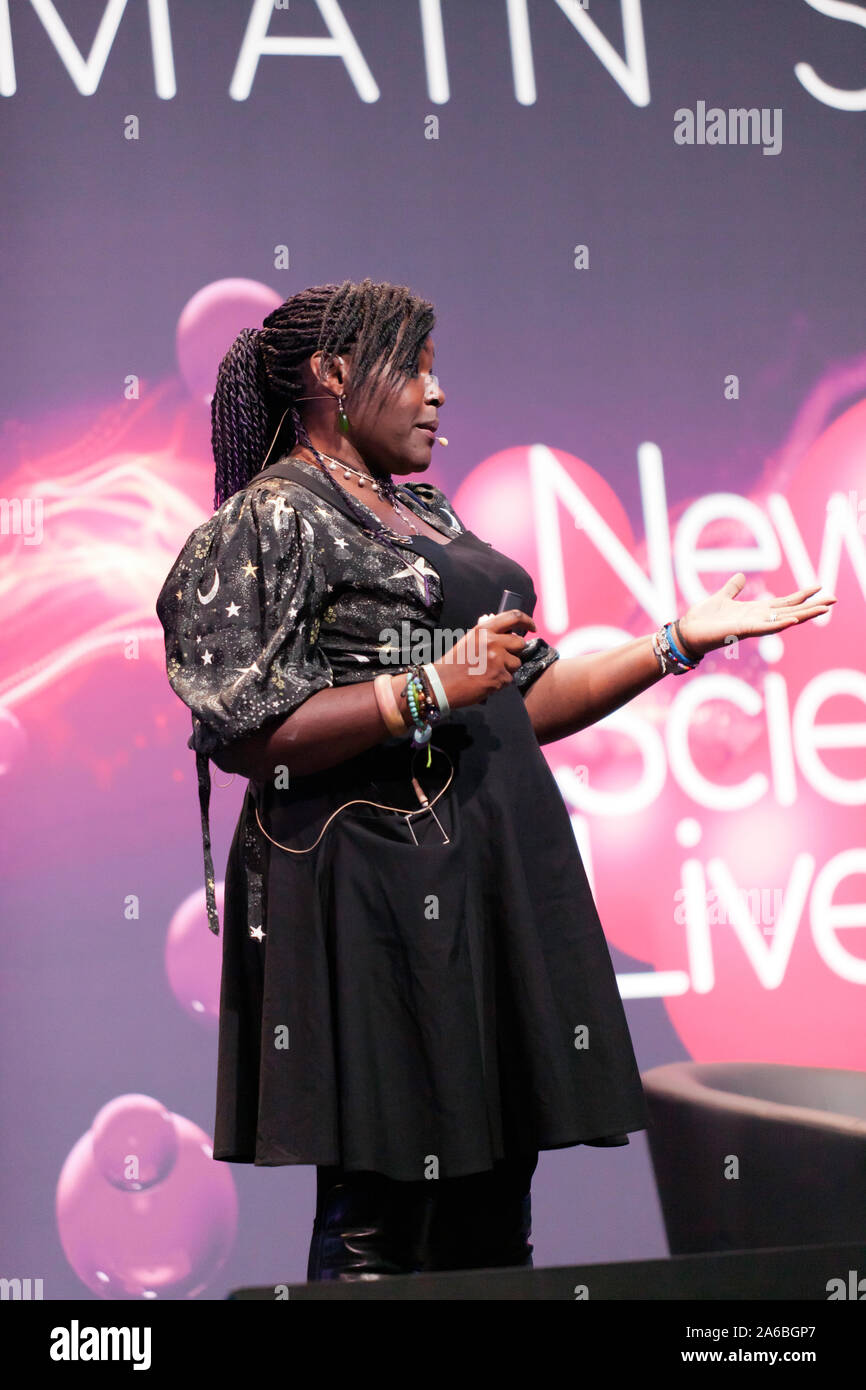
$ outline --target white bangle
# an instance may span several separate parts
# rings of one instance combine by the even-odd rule
[[[445,693],[441,680],[432,663],[424,664],[422,669],[427,673],[431,686],[436,697],[440,710],[441,717],[446,717],[450,712],[450,706]]]
[[[374,692],[384,721],[390,733],[395,737],[400,737],[408,731],[393,689],[393,673],[382,673],[374,678],[373,683]]]

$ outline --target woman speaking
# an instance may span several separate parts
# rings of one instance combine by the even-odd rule
[[[738,602],[742,573],[664,628],[602,653],[566,660],[534,632],[532,576],[464,526],[439,488],[413,478],[428,471],[445,396],[434,373],[433,306],[404,287],[365,281],[307,288],[238,336],[220,365],[212,407],[216,510],[185,543],[158,596],[170,685],[191,711],[199,786],[209,923],[219,931],[209,833],[209,762],[249,780],[226,867],[214,1159],[263,1165],[315,1164],[318,1190],[307,1278],[351,1280],[419,1271],[531,1264],[530,1189],[539,1151],[575,1145],[621,1146],[648,1122],[641,1082],[610,957],[564,801],[540,747],[600,720],[667,674],[683,675],[727,639],[778,631],[828,610],[813,588],[772,600]]]

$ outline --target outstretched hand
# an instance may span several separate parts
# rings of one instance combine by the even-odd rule
[[[741,639],[777,632],[825,613],[837,599],[831,595],[813,602],[807,601],[820,591],[820,584],[782,597],[771,596],[751,601],[737,601],[736,596],[746,584],[746,576],[738,571],[720,589],[689,609],[678,624],[689,653],[699,656],[723,646],[734,638]]]

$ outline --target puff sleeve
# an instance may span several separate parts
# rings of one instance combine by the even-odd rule
[[[192,748],[209,755],[222,745],[258,730],[271,716],[288,715],[311,694],[334,683],[329,661],[316,642],[321,611],[327,598],[326,576],[315,554],[315,531],[307,518],[288,502],[283,489],[274,493],[259,489],[236,494],[189,537],[167,576],[155,606],[165,634],[166,671],[171,687],[193,713]]]
[[[327,578],[316,556],[316,534],[309,520],[288,502],[284,489],[253,488],[237,493],[191,534],[171,568],[158,597],[155,609],[165,635],[166,672],[172,689],[191,710],[193,731],[188,746],[195,748],[209,928],[217,936],[219,929],[209,819],[210,783],[209,758],[220,747],[257,730],[273,716],[287,716],[313,693],[333,684],[332,666],[317,643],[321,610],[327,598]],[[258,843],[248,823],[244,834],[250,931],[261,929],[263,870]]]

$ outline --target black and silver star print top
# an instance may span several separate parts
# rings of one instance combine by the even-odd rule
[[[428,560],[395,537],[396,550],[366,535],[362,526],[297,482],[265,475],[232,496],[188,538],[164,582],[155,607],[165,634],[166,668],[171,687],[192,712],[193,732],[188,744],[199,754],[199,779],[209,910],[214,898],[206,811],[210,788],[207,758],[223,745],[255,731],[275,716],[287,717],[312,694],[327,687],[370,680],[382,672],[407,670],[411,660],[393,662],[394,634],[434,628],[443,600],[440,577]],[[423,481],[397,487],[402,505],[451,540],[466,529],[439,488]],[[522,693],[560,654],[539,637],[525,645],[513,680]],[[324,473],[317,465],[291,455],[292,465],[320,480]],[[375,528],[383,522],[352,494]]]
[[[440,577],[424,557],[404,546],[405,565],[393,549],[371,539],[344,514],[298,484],[280,478],[264,478],[233,495],[188,538],[164,583],[155,608],[165,632],[167,676],[173,689],[195,716],[193,747],[209,754],[221,745],[259,729],[271,716],[287,716],[313,693],[327,687],[371,679],[383,671],[406,669],[398,663],[383,665],[383,656],[404,621],[412,628],[433,628],[442,600]],[[402,503],[449,539],[466,529],[441,491],[427,482],[399,488]],[[528,643],[514,681],[523,692],[560,653],[539,638]],[[323,470],[293,455],[292,464],[321,479]],[[432,605],[425,608],[423,576],[427,576]],[[373,525],[381,520],[370,510]],[[412,492],[430,507],[419,505]]]

